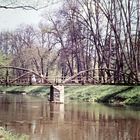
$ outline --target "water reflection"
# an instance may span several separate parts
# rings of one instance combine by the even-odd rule
[[[0,98],[0,125],[12,130],[18,133],[22,133],[26,134],[30,136],[30,140],[140,140],[140,134],[139,132],[140,128],[140,109],[135,110],[131,108],[110,107],[108,106],[98,104],[78,103],[54,104],[49,103],[44,99],[36,97],[23,96],[19,96],[1,95]]]

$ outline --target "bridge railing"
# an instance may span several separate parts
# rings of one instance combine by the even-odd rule
[[[36,76],[36,80],[34,83],[31,78],[32,77],[23,77],[18,79],[14,77],[8,77],[7,79],[5,78],[0,78],[0,84],[3,85],[31,85],[35,84],[33,85],[54,84],[100,84],[98,83],[103,84],[115,84],[113,77],[110,77],[109,81],[105,75],[104,79],[105,77],[105,81],[102,80],[102,82],[100,81],[99,76],[93,76],[89,75],[89,77],[78,75],[80,76],[77,76],[73,78],[68,77],[68,76],[66,77],[62,76],[64,77],[58,76],[50,76],[49,78],[49,76],[44,79],[41,78]],[[68,79],[70,80],[67,80]]]

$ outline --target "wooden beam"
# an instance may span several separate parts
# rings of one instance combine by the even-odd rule
[[[62,82],[64,84],[72,80],[81,74],[91,71],[100,70],[106,70],[113,71],[113,72],[117,70],[113,69],[109,69],[105,68],[107,69],[90,69],[81,71],[78,73],[70,77]]]
[[[9,66],[0,66],[0,69],[8,69],[6,68],[10,69],[14,69],[26,71],[34,74],[39,77],[45,81],[46,81],[51,84],[50,80],[49,82],[45,77],[41,77],[43,76],[39,74],[34,71],[32,71],[32,70],[19,67]]]

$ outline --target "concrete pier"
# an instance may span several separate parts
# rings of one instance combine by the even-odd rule
[[[64,103],[64,86],[62,85],[51,85],[50,90],[50,102],[59,103]]]

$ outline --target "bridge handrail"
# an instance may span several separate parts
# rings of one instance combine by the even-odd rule
[[[91,71],[102,70],[107,70],[115,72],[117,70],[113,69],[106,68],[103,68],[99,69],[91,69],[80,71],[79,73],[75,74],[67,79],[63,81],[63,84],[65,84],[65,83],[70,81],[75,78],[81,74]]]

